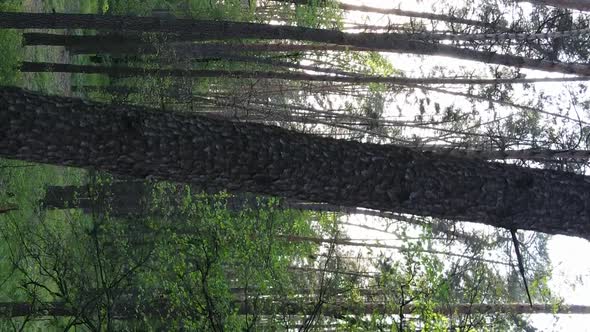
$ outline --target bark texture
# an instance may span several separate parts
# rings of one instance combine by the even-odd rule
[[[417,152],[403,147],[366,144],[297,133],[275,127],[244,123],[238,123],[186,114],[165,113],[139,107],[96,104],[73,98],[40,95],[17,88],[0,87],[0,155],[4,157],[69,166],[89,167],[135,177],[150,177],[190,183],[211,183],[229,190],[259,193],[296,199],[449,219],[477,222],[510,229],[522,229],[590,238],[590,177],[548,170],[522,168],[510,165]]]
[[[590,75],[590,66],[584,63],[564,63],[491,52],[479,51],[447,45],[416,40],[412,35],[392,33],[345,33],[340,31],[280,25],[219,21],[210,21],[182,19],[166,21],[153,17],[111,16],[107,15],[73,14],[6,13],[0,13],[0,28],[35,28],[68,29],[76,28],[129,31],[171,33],[192,37],[196,40],[231,39],[255,38],[260,39],[284,39],[345,45],[389,52],[444,56],[487,63],[561,73],[583,75]]]

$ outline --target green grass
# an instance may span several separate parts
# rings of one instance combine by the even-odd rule
[[[0,84],[5,85],[14,85],[18,83],[21,77],[20,72],[16,69],[22,57],[21,34],[13,30],[1,30],[0,33],[0,51]]]
[[[0,30],[0,51],[0,84],[5,85],[13,85],[20,81],[20,74],[16,69],[21,59],[22,54],[21,39],[21,34],[14,30],[5,30]],[[0,11],[16,11],[20,9],[20,1],[14,0],[5,0],[0,2]]]

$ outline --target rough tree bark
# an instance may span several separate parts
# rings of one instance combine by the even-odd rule
[[[297,133],[275,127],[213,119],[195,115],[166,113],[139,107],[96,104],[73,98],[45,96],[10,87],[0,88],[0,156],[53,164],[94,168],[123,175],[199,183],[208,182],[232,191],[243,191],[348,206],[358,206],[379,210],[475,222],[511,229],[522,229],[590,238],[590,177],[548,170],[521,168],[517,166],[422,153],[401,147],[359,143]]]
[[[181,19],[165,22],[155,17],[112,16],[104,15],[74,14],[8,13],[4,12],[0,14],[0,28],[45,28],[56,29],[79,28],[125,31],[170,33],[192,37],[197,40],[257,38],[255,39],[286,39],[370,48],[376,51],[444,56],[487,63],[553,72],[582,75],[590,75],[590,66],[583,63],[567,63],[528,58],[505,54],[467,49],[438,43],[432,43],[415,40],[411,35],[391,33],[345,33],[340,31],[279,25],[218,21],[208,21]]]

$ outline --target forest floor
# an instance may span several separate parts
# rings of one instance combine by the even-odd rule
[[[98,78],[91,75],[73,75],[69,73],[22,73],[22,86],[28,89],[67,96],[72,96],[72,85],[81,84],[79,85],[90,84]],[[57,12],[62,13],[98,13],[100,5],[98,0],[23,0],[22,5],[22,11],[26,12],[43,13]],[[70,54],[64,47],[50,46],[43,46],[39,47],[24,47],[22,57],[24,61],[48,62],[57,63],[83,63],[83,59],[72,58]],[[27,30],[27,31],[44,32],[50,32],[70,34],[78,34],[82,33],[81,31],[71,30],[60,31],[44,29]]]
[[[71,74],[67,73],[23,73],[23,87],[33,90],[59,94],[67,96],[71,95]],[[56,63],[69,63],[70,56],[67,50],[63,47],[52,47],[45,46],[41,47],[24,47],[23,61],[51,62]],[[23,11],[37,13],[49,12],[53,9],[57,10],[66,8],[55,8],[57,4],[53,1],[39,0],[23,0]],[[29,32],[51,32],[46,30],[34,29],[36,30],[26,30]]]

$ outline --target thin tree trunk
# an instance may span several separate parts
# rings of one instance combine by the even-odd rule
[[[367,144],[302,134],[275,127],[244,123],[236,123],[189,114],[175,114],[139,107],[97,104],[73,98],[42,95],[11,87],[2,87],[0,91],[0,155],[9,158],[70,166],[89,167],[128,176],[166,179],[174,181],[200,183],[206,182],[233,191],[240,191],[348,206],[358,206],[378,210],[484,223],[493,226],[590,238],[590,178],[574,174],[416,152],[402,147]]]
[[[360,84],[373,83],[384,83],[402,85],[448,84],[459,85],[492,84],[519,84],[543,82],[569,82],[590,81],[590,76],[555,77],[490,79],[472,78],[415,78],[372,76],[341,76],[310,74],[299,72],[285,72],[222,70],[196,70],[174,69],[158,69],[116,66],[101,66],[79,65],[56,63],[28,62],[22,62],[20,68],[21,72],[59,72],[72,73],[103,74],[115,77],[146,76],[171,77],[208,78],[214,77],[238,79],[278,79],[294,81],[352,83]]]
[[[476,234],[471,234],[465,231],[452,229],[443,222],[433,222],[427,223],[423,221],[421,222],[417,219],[409,222],[409,223],[420,226],[429,225],[432,229],[432,234],[443,234],[447,237],[439,239],[443,241],[451,241],[457,239],[462,241],[467,244],[475,243],[490,247],[492,244],[484,240]],[[339,224],[344,225],[361,228],[388,234],[393,234],[392,232],[381,228],[360,224],[344,222],[339,222]],[[499,242],[510,242],[511,238],[506,238],[499,235],[494,238]]]
[[[70,52],[77,54],[93,54],[97,53],[117,55],[154,54],[159,50],[168,54],[174,54],[179,57],[190,58],[209,56],[221,56],[246,52],[296,52],[319,51],[367,51],[371,49],[352,47],[344,45],[322,44],[261,43],[196,43],[175,41],[174,36],[165,41],[162,41],[160,46],[155,43],[151,43],[137,35],[129,34],[86,35],[82,36],[32,32],[23,34],[23,46],[66,46]]]
[[[488,40],[493,41],[504,41],[508,40],[525,41],[531,41],[539,39],[548,39],[569,38],[590,33],[589,27],[584,29],[579,29],[540,33],[529,33],[525,32],[519,33],[502,32],[498,33],[470,34],[472,33],[462,34],[440,33],[407,33],[408,38],[412,37],[424,41],[446,40],[459,41],[484,41]]]
[[[428,249],[411,249],[400,246],[370,242],[360,242],[344,239],[327,239],[321,238],[290,235],[278,235],[276,236],[290,242],[309,242],[319,244],[330,244],[332,243],[341,246],[346,246],[370,248],[394,249],[400,252],[421,252],[445,256],[465,258],[469,260],[474,260],[488,263],[512,266],[510,263],[478,257],[477,255],[467,255],[445,251],[432,250]]]
[[[532,4],[552,6],[555,7],[573,9],[583,11],[590,11],[590,2],[587,0],[514,0],[517,2],[528,2]]]
[[[70,35],[46,33],[34,32],[25,32],[23,36],[22,42],[24,46],[61,46],[65,47],[71,52],[76,54],[97,53],[104,53],[120,55],[123,54],[153,54],[157,52],[157,48],[154,44],[149,43],[138,34],[120,34],[114,33],[94,35]]]
[[[252,38],[263,39],[286,39],[317,42],[368,48],[378,51],[443,56],[494,64],[569,74],[590,75],[590,65],[579,63],[566,63],[526,58],[518,56],[466,49],[444,44],[439,44],[417,41],[404,35],[392,33],[344,33],[340,31],[299,27],[249,23],[190,20],[181,19],[163,22],[159,18],[149,17],[115,16],[83,14],[59,14],[13,13],[0,13],[0,27],[7,28],[50,28],[54,29],[71,28],[102,29],[124,31],[174,33],[192,36],[199,40]]]
[[[88,186],[48,186],[44,197],[40,202],[43,208],[50,209],[58,209],[77,208],[89,213],[95,210],[103,210],[108,209],[109,215],[114,217],[141,216],[159,212],[150,210],[150,199],[153,188],[152,184],[142,181],[119,181],[99,186],[95,188]],[[239,212],[246,208],[256,210],[268,206],[270,199],[266,197],[258,197],[252,194],[240,193],[223,199],[211,201],[211,206],[216,206],[219,201],[226,203],[225,207],[230,211]],[[208,188],[207,184],[193,185],[189,186],[191,193],[199,193],[216,194],[224,188]],[[163,193],[177,198],[178,202],[189,193],[181,186]],[[305,203],[291,202],[281,202],[279,206],[285,208],[304,210]]]
[[[440,34],[432,38],[441,40],[446,39],[445,36],[449,36],[454,40],[482,40],[486,39],[501,40],[511,39],[526,40],[530,40],[538,38],[558,38],[587,33],[588,29],[575,30],[562,32],[550,33],[510,33],[507,28],[502,26],[498,27],[491,23],[476,20],[472,20],[449,15],[410,11],[392,8],[383,8],[361,5],[345,4],[334,1],[341,10],[350,11],[358,11],[388,15],[393,15],[432,20],[442,21],[455,24],[463,24],[487,28],[493,28],[501,31],[500,33],[484,34],[468,34],[450,35]],[[583,11],[590,11],[590,3],[586,0],[514,0],[517,2],[528,2],[534,4],[548,5],[557,7],[575,9]],[[285,2],[303,5],[310,5],[310,0],[272,0],[279,2]],[[325,1],[321,1],[318,5],[324,5]],[[434,34],[424,34],[424,38],[430,38],[426,36]],[[419,33],[417,37],[423,36]]]
[[[590,125],[590,123],[579,119],[575,119],[568,116],[553,112],[546,111],[539,108],[523,105],[516,104],[512,102],[499,99],[493,99],[489,97],[478,95],[447,90],[435,87],[423,86],[418,85],[414,87],[425,90],[438,92],[440,93],[463,97],[469,99],[473,99],[478,100],[489,103],[494,103],[500,105],[521,109],[528,111],[540,113],[568,120],[578,124],[581,123],[586,125]]]
[[[572,160],[580,162],[587,161],[590,159],[590,150],[562,150],[540,149],[510,150],[497,150],[493,151],[485,150],[458,149],[423,146],[423,147],[418,148],[423,151],[431,151],[437,153],[451,155],[459,157],[472,158],[478,158],[488,160],[506,160],[510,159],[517,160],[526,160],[542,162],[556,161],[560,159]]]
[[[480,21],[467,19],[449,15],[413,11],[390,8],[371,7],[371,6],[337,3],[337,7],[342,10],[349,11],[360,11],[370,13],[375,13],[387,15],[393,15],[441,21],[457,24],[464,24],[482,27],[488,27],[486,28],[494,27],[494,25],[489,23]],[[310,0],[272,0],[279,2],[287,2],[302,5],[306,5],[310,4]],[[323,1],[320,1],[320,5],[323,5]]]
[[[74,308],[70,303],[57,302],[48,302],[34,305],[27,302],[0,302],[0,318],[11,318],[28,316],[35,317],[62,317],[75,316],[80,314],[80,309],[88,311],[89,316],[96,314],[90,311],[97,309],[93,307]],[[152,317],[167,315],[171,305],[166,301],[160,301],[163,303],[154,303],[148,304],[129,302],[115,304],[110,308],[113,319],[123,319],[140,318],[144,315]]]
[[[60,209],[75,208],[84,210],[87,214],[96,211],[104,211],[108,210],[110,215],[114,217],[123,217],[132,215],[139,216],[145,215],[149,213],[148,206],[149,195],[151,192],[151,187],[140,181],[127,181],[123,182],[118,182],[93,188],[89,186],[48,186],[44,197],[40,202],[43,208],[50,209]]]
[[[441,40],[450,39],[448,36],[459,37],[454,40],[466,40],[487,39],[506,40],[506,36],[498,38],[500,34],[509,34],[518,35],[521,33],[515,33],[503,25],[468,19],[458,17],[451,15],[437,14],[402,10],[394,8],[390,9],[366,6],[362,5],[344,4],[338,3],[339,8],[343,10],[379,13],[387,15],[394,15],[440,21],[443,21],[452,24],[465,24],[493,30],[493,34],[477,34],[479,38],[473,38],[471,34],[463,34],[443,35],[441,34],[437,37],[430,37]],[[551,58],[552,54],[550,54],[540,46],[531,42],[533,39],[524,38],[525,43],[530,47],[538,52],[545,58]],[[273,0],[275,1],[296,3],[299,4],[309,4],[309,0]],[[320,1],[317,5],[325,5],[325,1]],[[414,38],[421,38],[416,36]],[[388,28],[386,25],[384,28]]]
[[[328,67],[324,67],[316,65],[305,65],[295,62],[276,60],[264,57],[234,55],[224,55],[213,60],[217,61],[240,62],[263,65],[285,70],[288,69],[297,69],[303,71],[305,70],[320,73],[330,73],[343,76],[362,76],[359,74],[349,72],[336,68]]]
[[[462,304],[441,305],[432,308],[433,312],[439,313],[448,316],[454,315],[481,314],[514,314],[518,315],[523,314],[590,314],[590,306],[578,305],[574,305],[559,307],[555,307],[551,304],[523,304],[519,303],[511,304],[490,304],[466,303]],[[389,303],[370,302],[361,304],[341,303],[326,303],[322,311],[322,315],[336,317],[348,314],[357,314],[366,315],[377,313],[388,315],[396,315],[399,311],[399,307],[393,306]],[[275,301],[274,305],[279,306],[278,313],[285,314],[295,314],[309,312],[315,303],[289,302]],[[412,304],[406,304],[402,310],[404,314],[419,313],[419,308]],[[255,313],[251,310],[247,310],[240,305],[239,313],[243,314],[246,312]],[[271,305],[267,303],[264,307]]]
[[[489,304],[468,303],[437,306],[431,309],[435,312],[445,315],[459,314],[463,315],[476,313],[483,314],[577,314],[590,314],[590,306],[578,305],[567,305],[555,306],[551,304],[533,304],[533,305],[517,303],[511,304]],[[28,316],[39,317],[62,317],[75,315],[76,311],[63,302],[51,302],[45,303],[41,306],[35,306],[26,302],[0,302],[0,318],[12,318]],[[249,314],[267,315],[282,314],[297,315],[308,312],[313,308],[315,302],[262,301],[256,309],[242,301],[236,301],[235,304],[240,315]],[[360,304],[339,302],[335,303],[326,303],[322,311],[323,315],[336,317],[348,314],[361,314],[365,315],[376,313],[387,315],[398,314],[398,307],[392,307],[390,303],[371,302]],[[114,309],[113,316],[117,319],[139,318],[145,315],[149,317],[160,316],[168,314],[174,317],[175,312],[167,312],[170,307],[168,303],[140,306],[140,312],[133,312],[137,305],[133,303],[126,303]],[[420,311],[413,304],[403,305],[403,313],[410,314]]]
[[[143,215],[149,212],[146,201],[152,190],[150,184],[142,181],[118,181],[111,184],[101,186],[93,189],[88,186],[46,186],[45,194],[40,203],[45,209],[59,209],[78,208],[89,212],[93,209],[109,204],[110,215],[114,216]],[[306,211],[344,213],[348,214],[359,213],[367,215],[393,218],[397,217],[390,213],[339,206],[329,204],[305,202],[281,199],[278,204],[278,208]],[[267,206],[270,201],[269,197],[263,197],[241,193],[242,194],[231,195],[224,199],[229,210],[238,212],[246,208],[255,210]],[[213,194],[220,192],[223,188],[208,187],[206,182],[198,185],[190,184],[190,192],[195,193],[203,192]],[[187,192],[180,190],[175,194],[180,198],[186,196]],[[405,221],[404,217],[398,216],[399,220]]]
[[[5,318],[10,318],[30,316],[52,316],[56,317],[61,316],[71,316],[75,314],[75,311],[70,308],[63,302],[51,302],[47,303],[41,308],[37,305],[26,302],[0,302],[0,317]]]
[[[13,204],[0,204],[0,214],[7,213],[11,211],[18,210],[18,206]]]

